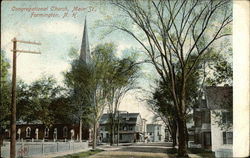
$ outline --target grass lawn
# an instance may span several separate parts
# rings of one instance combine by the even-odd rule
[[[196,154],[202,157],[203,158],[215,158],[214,152],[213,152],[210,150],[195,148],[189,148],[188,151],[189,153]]]
[[[136,152],[132,151],[134,152],[128,151],[104,151],[106,152],[102,152],[92,156],[89,158],[175,158],[170,156],[165,153],[155,153],[151,152],[153,153],[145,152]]]
[[[92,150],[78,153],[70,154],[62,156],[54,157],[57,158],[86,158],[90,156],[98,153],[103,151],[104,150],[97,149],[96,150]]]
[[[188,151],[189,154],[195,154],[203,158],[215,158],[214,152],[213,152],[210,150],[201,149],[197,148],[189,148]],[[170,156],[168,157],[173,157],[177,156],[177,149],[175,148],[169,148],[171,149],[167,149],[167,154]]]

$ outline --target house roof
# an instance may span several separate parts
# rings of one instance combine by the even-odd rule
[[[208,108],[212,110],[221,109],[227,109],[232,107],[233,95],[232,97],[233,91],[232,87],[227,86],[221,87],[215,86],[205,87],[205,92],[207,103]]]
[[[34,120],[29,122],[21,120],[17,120],[16,123],[16,125],[21,125],[34,124],[43,124],[42,121],[38,120]]]
[[[120,112],[119,115],[120,118],[126,120],[127,123],[132,124],[136,124],[138,117],[140,117],[140,113],[132,113],[124,112]],[[104,113],[106,114],[103,114],[99,122],[101,123],[99,124],[107,124],[109,120],[109,113]],[[118,117],[117,115],[116,117]]]

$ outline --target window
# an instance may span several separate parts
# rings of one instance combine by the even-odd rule
[[[64,125],[63,132],[63,137],[66,138],[68,134],[68,128],[65,126]]]
[[[200,114],[203,114],[201,115],[202,121],[202,123],[210,123],[210,112],[208,111],[204,111]]]
[[[122,140],[122,134],[119,134],[119,140]]]
[[[201,112],[199,111],[195,111],[194,118],[195,116],[195,126],[201,126]]]
[[[204,132],[204,145],[207,146],[211,146],[211,132]]]
[[[223,144],[233,144],[233,132],[223,132]]]
[[[49,128],[45,128],[45,136],[46,138],[49,137]]]
[[[222,122],[225,123],[232,123],[232,113],[228,112],[222,112]]]
[[[31,129],[32,128],[28,127],[26,129],[26,137],[30,137],[31,135]]]
[[[125,131],[128,129],[126,128],[128,127],[124,126],[123,129]]]
[[[200,134],[201,133],[196,133],[195,136],[195,144],[201,144],[201,138],[199,137],[201,137]]]

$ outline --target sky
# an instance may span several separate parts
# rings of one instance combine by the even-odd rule
[[[112,16],[118,11],[109,6],[100,6],[99,1],[73,1],[75,2],[66,1],[4,1],[1,6],[2,12],[1,17],[2,21],[1,26],[1,49],[5,51],[8,61],[12,63],[12,44],[11,40],[15,37],[19,40],[34,41],[41,42],[41,46],[17,43],[17,48],[23,50],[29,50],[40,51],[42,54],[33,54],[19,53],[17,59],[17,78],[29,83],[45,75],[52,75],[57,79],[59,83],[63,84],[63,72],[69,70],[70,66],[70,60],[68,55],[70,48],[74,47],[79,50],[84,26],[85,17],[87,17],[88,32],[90,47],[93,51],[93,47],[98,44],[108,42],[114,42],[117,46],[117,56],[122,56],[126,49],[134,48],[138,48],[139,44],[131,37],[124,33],[119,32],[113,33],[104,38],[100,38],[100,29],[96,29],[96,21],[101,20],[106,16]],[[140,112],[143,118],[147,119],[150,124],[153,116],[153,115],[147,108],[146,103],[136,99],[142,94],[135,94],[135,92],[130,92],[123,100],[120,106],[120,110],[131,112]],[[144,78],[139,81],[143,88],[148,88],[152,82]],[[153,76],[152,68],[148,67],[144,67],[142,73],[147,76]]]

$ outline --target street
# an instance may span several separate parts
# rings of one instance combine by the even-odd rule
[[[145,144],[131,144],[127,146],[118,146],[118,147],[114,145],[113,147],[107,146],[102,146],[101,149],[106,150],[90,157],[91,158],[167,158],[171,157],[167,154],[166,153],[167,149],[171,149],[171,144],[169,143],[149,143]]]

